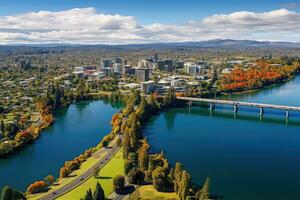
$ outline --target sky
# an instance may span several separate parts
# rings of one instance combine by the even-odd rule
[[[91,44],[117,44],[140,43],[169,42],[202,41],[216,39],[237,39],[300,42],[300,0],[289,1],[279,0],[254,0],[250,1],[240,0],[53,0],[49,1],[37,0],[0,0],[0,44],[33,44],[56,43]]]

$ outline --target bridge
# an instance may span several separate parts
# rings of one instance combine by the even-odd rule
[[[227,105],[232,105],[234,113],[238,112],[239,107],[243,106],[248,107],[254,107],[259,109],[259,112],[260,116],[263,116],[264,112],[265,107],[266,108],[278,110],[282,110],[286,112],[286,118],[289,118],[289,112],[292,111],[300,111],[300,107],[290,106],[280,105],[268,104],[258,103],[246,102],[234,101],[226,100],[208,99],[202,98],[184,97],[177,97],[178,100],[188,101],[189,106],[191,106],[193,101],[194,102],[208,103],[210,111],[214,109],[216,104]]]

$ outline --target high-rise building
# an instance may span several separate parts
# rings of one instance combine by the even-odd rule
[[[122,64],[123,61],[121,57],[114,57],[113,60],[114,63],[118,63]]]
[[[113,69],[114,73],[121,74],[122,72],[122,64],[120,63],[114,63],[113,65]]]
[[[158,60],[157,62],[158,66],[157,66],[159,70],[163,71],[172,72],[176,69],[175,68],[174,61],[169,59],[164,59],[166,60]]]
[[[102,70],[104,68],[112,68],[112,64],[113,64],[111,59],[101,59],[101,66]]]
[[[141,68],[136,68],[135,71],[136,77],[137,75],[137,80],[140,82],[145,82],[149,80],[150,70],[151,69]]]

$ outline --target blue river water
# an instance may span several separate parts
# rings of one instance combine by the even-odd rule
[[[287,121],[283,111],[266,110],[264,116],[260,119],[258,110],[253,108],[241,108],[235,116],[231,106],[218,106],[212,113],[206,108],[195,106],[191,107],[172,109],[162,113],[158,116],[152,118],[146,126],[144,131],[154,152],[163,150],[171,164],[180,161],[192,176],[193,183],[201,185],[206,177],[210,177],[213,194],[221,196],[226,200],[291,200],[300,198],[300,191],[298,187],[300,180],[300,113],[291,113],[291,117]],[[231,95],[221,98],[226,99],[255,102],[300,106],[300,75],[290,81],[279,86],[272,87],[264,90],[238,95]]]
[[[6,185],[10,185],[19,189],[25,191],[29,184],[37,180],[43,180],[43,178],[49,174],[51,174],[58,178],[60,166],[61,168],[66,160],[70,160],[82,153],[85,150],[98,144],[104,135],[110,132],[111,129],[110,122],[112,115],[120,109],[118,107],[114,107],[110,104],[102,101],[84,101],[70,106],[69,108],[60,110],[55,113],[55,124],[43,131],[40,138],[31,144],[5,159],[0,159],[0,188]]]

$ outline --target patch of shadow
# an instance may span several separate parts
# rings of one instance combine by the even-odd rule
[[[112,177],[98,176],[97,175],[96,179],[112,179]]]
[[[123,190],[119,191],[116,191],[117,194],[122,195],[127,195],[133,193],[135,191],[135,187],[131,185],[127,186],[125,186]]]

